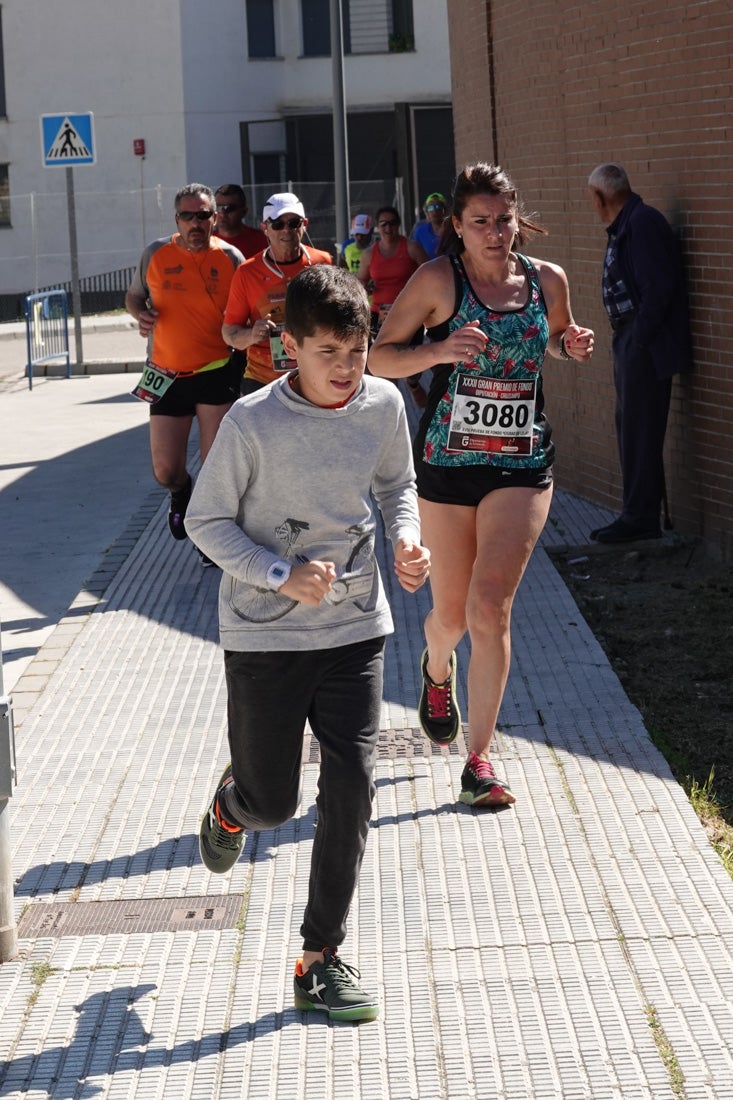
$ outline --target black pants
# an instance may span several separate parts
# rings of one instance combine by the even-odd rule
[[[228,694],[228,724],[234,787],[226,788],[224,815],[250,830],[272,829],[292,817],[298,802],[304,727],[307,719],[320,745],[321,763],[316,802],[318,817],[312,853],[308,898],[301,930],[305,950],[319,951],[325,946],[338,947],[346,936],[346,921],[364,855],[374,794],[373,773],[379,727],[383,677],[384,637],[326,650],[274,652],[225,652],[225,666]]]
[[[632,524],[653,528],[659,527],[664,488],[663,450],[671,393],[671,378],[658,379],[648,354],[631,344],[632,325],[626,325],[613,334],[614,379],[616,392],[615,423],[623,486],[623,501],[622,518]]]

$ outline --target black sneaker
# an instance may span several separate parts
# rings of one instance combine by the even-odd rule
[[[201,566],[204,568],[214,567],[216,564],[213,560],[206,555],[203,551],[199,550],[198,553]]]
[[[297,961],[294,979],[294,1006],[303,1011],[317,1010],[326,1012],[330,1020],[355,1021],[376,1019],[379,1013],[377,1000],[363,991],[356,982],[360,977],[359,971],[343,962],[335,949],[324,948],[324,963],[316,962],[306,971],[302,971],[302,960]]]
[[[516,800],[506,783],[497,778],[492,765],[489,760],[469,750],[467,761],[462,774],[461,781],[462,789],[458,801],[473,806],[497,806],[513,804]]]
[[[449,678],[441,684],[435,684],[427,674],[428,651],[426,647],[421,658],[421,668],[423,683],[418,709],[419,721],[424,734],[437,745],[448,745],[455,741],[461,726],[461,717],[455,693],[456,660],[455,653],[451,653],[451,672]]]
[[[245,831],[242,827],[234,826],[222,817],[218,803],[219,794],[224,787],[233,782],[231,764],[228,764],[222,775],[209,808],[201,823],[199,839],[200,852],[203,863],[212,872],[222,874],[228,872],[238,859],[244,845]]]
[[[184,522],[187,507],[192,493],[193,484],[189,475],[187,486],[170,494],[170,508],[168,518],[169,529],[174,538],[178,540],[183,540],[187,538]]]

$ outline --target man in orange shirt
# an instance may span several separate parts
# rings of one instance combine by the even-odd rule
[[[217,216],[215,233],[218,237],[239,250],[247,260],[263,250],[267,245],[267,239],[261,231],[243,223],[248,211],[248,205],[243,188],[237,184],[223,184],[215,191],[216,211]]]
[[[216,215],[214,193],[205,185],[193,183],[182,188],[175,197],[175,215],[178,232],[146,246],[125,299],[126,309],[138,322],[140,334],[148,339],[148,363],[134,394],[150,405],[150,442],[154,477],[172,494],[168,522],[173,538],[186,539],[184,517],[193,486],[186,464],[187,446],[194,415],[198,423],[202,461],[206,458],[222,418],[239,395],[239,369],[230,363],[230,352],[221,335],[221,324],[233,274],[244,258],[238,250],[213,236]],[[202,557],[203,565],[213,564]]]
[[[290,192],[271,195],[263,207],[262,228],[267,239],[267,249],[245,262],[234,274],[224,316],[222,337],[230,347],[247,353],[247,366],[241,388],[242,396],[254,392],[295,366],[294,362],[287,357],[279,337],[283,328],[285,299],[288,283],[304,268],[317,263],[333,263],[329,252],[302,245],[302,239],[308,223],[303,206],[298,197]]]

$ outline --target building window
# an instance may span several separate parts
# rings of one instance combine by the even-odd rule
[[[4,55],[2,31],[2,8],[0,8],[0,117],[6,117],[7,113],[6,106],[5,82],[4,71]]]
[[[246,13],[248,48],[248,57],[253,58],[272,58],[276,56],[274,12],[274,0],[246,0]]]
[[[284,189],[285,183],[285,159],[284,154],[276,153],[258,153],[252,155],[252,170],[253,182],[259,186],[265,185],[270,194]],[[261,209],[257,214],[256,221],[260,217]]]
[[[342,0],[344,23],[344,52],[352,55],[372,53],[409,52],[414,50],[413,0]]]
[[[389,38],[389,52],[406,52],[414,50],[414,29],[412,0],[391,0],[392,29]]]
[[[303,57],[322,57],[331,55],[330,21],[330,0],[301,0]],[[345,54],[351,53],[349,10],[349,0],[342,0],[342,25],[343,49]]]
[[[10,226],[10,200],[9,183],[8,164],[0,164],[0,225]]]
[[[343,46],[345,55],[355,54],[414,51],[413,0],[342,0]],[[301,0],[302,40],[303,44],[302,53],[304,57],[328,57],[331,53],[330,28],[330,0]]]

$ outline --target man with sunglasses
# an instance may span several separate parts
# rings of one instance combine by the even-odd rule
[[[222,335],[229,347],[247,353],[247,366],[241,386],[242,395],[253,393],[295,366],[284,351],[280,337],[283,328],[286,287],[300,271],[313,264],[333,262],[329,252],[302,245],[302,240],[308,223],[303,206],[297,196],[291,193],[277,193],[269,197],[263,208],[262,227],[268,246],[258,255],[248,260],[235,272],[226,306]]]
[[[214,194],[207,186],[193,182],[180,189],[175,198],[176,233],[154,241],[145,248],[125,299],[126,309],[138,322],[140,334],[148,340],[147,366],[133,394],[150,405],[150,441],[154,477],[171,495],[168,523],[173,538],[186,539],[184,519],[193,484],[187,469],[187,445],[194,416],[198,422],[201,459],[205,460],[223,417],[239,394],[240,368],[230,362],[230,352],[221,335],[221,325],[232,277],[244,258],[238,250],[213,236],[216,214]],[[201,555],[202,565],[213,564]]]
[[[261,230],[245,225],[244,220],[248,212],[248,206],[244,190],[239,184],[223,184],[215,191],[216,211],[216,236],[238,249],[247,260],[267,247],[267,240]]]
[[[423,208],[425,215],[425,219],[417,222],[412,231],[411,238],[422,246],[430,259],[435,258],[447,212],[447,203],[444,195],[436,191],[427,196]]]

